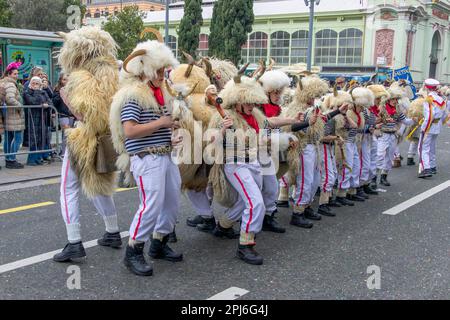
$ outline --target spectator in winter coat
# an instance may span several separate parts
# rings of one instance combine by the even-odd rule
[[[65,130],[70,129],[68,128],[73,128],[75,120],[74,116],[65,103],[61,97],[61,89],[65,87],[66,83],[67,83],[68,77],[65,73],[61,73],[59,77],[58,83],[54,90],[52,99],[54,107],[57,109],[59,118],[59,124],[61,128],[62,132],[62,147],[61,151],[60,156],[64,155],[66,145],[66,141]]]

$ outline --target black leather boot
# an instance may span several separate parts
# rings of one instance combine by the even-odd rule
[[[365,198],[358,195],[357,194],[353,195],[347,194],[347,199],[351,201],[364,202],[365,200]]]
[[[120,248],[122,244],[121,235],[120,237],[120,232],[112,233],[105,232],[105,233],[102,238],[97,241],[100,246],[106,246],[114,248]]]
[[[364,198],[365,199],[369,199],[369,197],[364,191],[363,187],[358,187],[357,190],[357,195]]]
[[[292,215],[290,223],[292,225],[304,228],[311,228],[313,227],[313,223],[305,218],[304,214],[302,213],[297,213],[293,212]]]
[[[434,175],[437,174],[437,169],[435,166],[434,168],[430,168],[430,173]]]
[[[165,235],[167,236],[164,236],[162,241],[157,239],[152,239],[149,251],[149,256],[150,256],[155,259],[161,259],[173,262],[178,262],[183,260],[183,255],[175,252],[170,248],[167,244],[169,237],[169,235]]]
[[[415,160],[414,162],[414,158],[409,158],[408,156],[407,160],[407,164],[408,166],[412,166],[416,165]]]
[[[204,218],[202,216],[198,215],[192,218],[188,218],[186,221],[187,225],[191,227],[195,227],[199,224],[205,223],[204,222]]]
[[[215,228],[212,232],[214,236],[222,238],[235,239],[239,238],[240,236],[240,234],[236,232],[235,231],[232,227],[230,228],[223,228],[222,225],[221,227],[219,222],[218,222],[215,227]]]
[[[57,262],[68,262],[75,258],[82,258],[86,256],[86,253],[83,245],[81,241],[80,242],[74,243],[68,243],[61,252],[55,255],[54,254],[53,260]]]
[[[321,204],[323,205],[319,205],[318,212],[321,215],[332,217],[335,217],[336,215],[336,214],[332,212],[331,208],[327,205],[325,204]]]
[[[175,228],[174,226],[173,232],[168,235],[168,242],[171,243],[176,243],[178,241],[175,229]]]
[[[204,219],[204,223],[200,224],[197,225],[197,228],[199,231],[206,232],[210,233],[215,229],[216,223],[214,216],[213,217],[207,218],[202,218]]]
[[[239,245],[238,247],[237,254],[238,258],[249,264],[256,265],[262,265],[263,263],[263,258],[255,251],[254,246],[255,245]]]
[[[342,197],[336,197],[336,201],[340,204],[344,206],[354,206],[354,203],[346,198]]]
[[[282,227],[281,228],[276,220],[275,215],[276,212],[278,211],[274,211],[271,215],[265,215],[264,217],[262,230],[264,231],[268,231],[278,233],[285,233],[286,229]]]
[[[378,192],[377,191],[372,189],[370,185],[371,184],[367,184],[363,186],[363,189],[366,194],[373,195],[378,195]]]
[[[370,185],[373,190],[377,190],[378,188],[377,180],[377,176],[375,176],[372,180]]]
[[[391,186],[391,185],[387,179],[387,174],[381,174],[380,183],[381,185],[386,186]]]
[[[418,176],[418,178],[425,178],[432,177],[432,174],[430,169],[424,169]]]
[[[304,212],[305,218],[312,220],[318,221],[322,219],[321,215],[315,212],[311,207],[307,207]]]
[[[133,248],[127,244],[126,251],[124,261],[125,266],[133,273],[140,276],[152,276],[153,272],[152,266],[147,263],[144,257],[143,251],[145,243],[136,243]]]
[[[331,207],[341,207],[342,205],[335,200],[337,199],[332,199],[332,197],[329,201],[328,206]]]

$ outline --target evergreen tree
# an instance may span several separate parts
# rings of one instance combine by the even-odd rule
[[[223,58],[224,54],[224,42],[223,31],[224,27],[223,12],[223,6],[224,0],[217,0],[214,5],[213,12],[210,29],[209,42],[209,53],[208,51],[209,56],[214,56],[219,58]]]
[[[224,26],[223,38],[225,42],[224,47],[224,56],[236,65],[238,65],[241,59],[241,48],[247,40],[247,36],[252,30],[252,25],[254,21],[253,4],[253,0],[227,0],[224,4],[223,16]]]
[[[199,44],[199,40],[200,30],[203,23],[202,12],[202,0],[185,0],[184,15],[180,23],[179,28],[177,32],[179,37],[178,44],[181,54],[181,50],[186,52],[195,57]],[[183,60],[185,59],[183,55],[180,55]]]
[[[115,15],[109,17],[107,22],[104,24],[103,29],[111,34],[111,35],[119,46],[118,55],[118,59],[125,60],[127,56],[131,53],[138,43],[150,39],[146,38],[141,39],[141,34],[144,29],[143,18],[144,13],[140,11],[138,6],[137,5],[124,7],[122,11]]]
[[[11,25],[12,12],[7,0],[0,0],[0,27],[10,27]]]

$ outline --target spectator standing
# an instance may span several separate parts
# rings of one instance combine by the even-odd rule
[[[0,91],[1,93],[0,100],[3,106],[4,128],[5,132],[4,143],[4,150],[5,154],[13,154],[5,157],[6,163],[6,168],[13,169],[22,169],[24,166],[17,161],[15,153],[19,152],[23,139],[23,132],[25,128],[24,112],[22,106],[19,89],[17,82],[19,73],[18,69],[22,63],[19,62],[15,62],[8,65],[5,72],[5,77],[0,82]]]
[[[52,103],[46,91],[42,89],[42,79],[38,77],[33,77],[28,86],[24,90],[23,98],[26,105],[39,106],[38,108],[31,108],[29,111],[29,125],[28,129],[29,133],[30,149],[31,152],[41,150],[45,148],[47,134],[46,129],[48,127],[47,118],[44,113]],[[43,159],[45,155],[44,153],[33,153],[28,155],[27,165],[33,166],[40,165],[44,163]]]
[[[68,129],[73,128],[75,120],[74,116],[70,110],[64,102],[61,96],[61,91],[65,86],[68,80],[68,76],[64,73],[60,73],[59,80],[58,78],[58,83],[54,89],[53,93],[53,97],[52,99],[54,107],[57,109],[59,117],[59,124],[61,128],[62,132],[62,148],[60,154],[60,156],[64,155],[65,151],[66,144],[66,140],[65,131]]]

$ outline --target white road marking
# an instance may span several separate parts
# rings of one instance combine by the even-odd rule
[[[390,215],[396,215],[401,212],[409,208],[438,193],[444,190],[449,187],[450,187],[450,180],[447,181],[416,196],[390,209],[383,212],[383,214]]]
[[[28,266],[52,259],[55,254],[61,252],[62,248],[57,250],[28,258],[16,261],[8,264],[0,265],[0,274]],[[97,246],[97,239],[86,242],[82,242],[85,249]],[[129,236],[129,231],[125,232],[122,232],[121,235],[122,238]]]
[[[235,287],[231,287],[207,299],[208,300],[235,300],[248,293],[250,291],[241,288]]]

